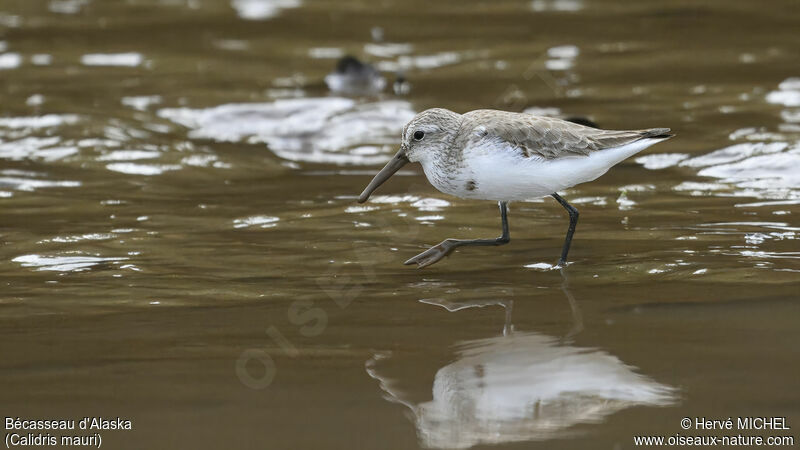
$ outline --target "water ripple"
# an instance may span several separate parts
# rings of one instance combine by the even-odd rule
[[[395,144],[404,124],[413,117],[414,112],[409,103],[404,101],[384,101],[361,103],[346,98],[331,97],[327,98],[281,99],[269,103],[253,103],[227,104],[205,109],[177,108],[167,108],[159,111],[158,115],[190,128],[189,137],[196,139],[209,139],[220,142],[235,142],[264,143],[281,158],[293,161],[342,164],[373,164],[384,162],[386,154]]]
[[[239,17],[246,20],[265,20],[277,16],[282,10],[299,7],[302,3],[298,0],[232,0],[231,5],[236,11]]]
[[[12,260],[24,267],[32,267],[39,271],[77,272],[86,270],[103,263],[112,263],[129,260],[125,257],[74,256],[50,256],[34,254],[30,254],[17,257]]]

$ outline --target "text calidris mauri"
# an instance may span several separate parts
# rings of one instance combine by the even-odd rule
[[[445,109],[435,108],[418,113],[404,128],[400,150],[373,179],[358,198],[359,203],[365,202],[371,193],[408,162],[420,162],[428,181],[441,192],[464,198],[498,201],[502,223],[502,235],[494,239],[448,239],[405,262],[408,266],[415,263],[421,268],[437,262],[460,246],[498,246],[510,242],[507,214],[507,202],[551,196],[569,212],[570,221],[558,265],[564,266],[578,219],[578,211],[556,192],[593,180],[618,163],[652,145],[672,137],[669,128],[619,131],[598,129],[554,118],[493,110],[478,110],[460,114]]]

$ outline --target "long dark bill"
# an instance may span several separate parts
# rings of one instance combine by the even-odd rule
[[[378,173],[372,180],[360,195],[358,199],[358,203],[365,203],[374,190],[375,190],[401,168],[409,162],[408,158],[406,156],[405,151],[402,147],[393,157]]]

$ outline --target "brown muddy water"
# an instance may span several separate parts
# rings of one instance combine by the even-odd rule
[[[800,10],[796,1],[620,1],[552,0],[474,2],[263,0],[2,0],[0,4],[0,284],[0,409],[4,419],[108,417],[132,420],[132,430],[101,431],[105,448],[407,449],[412,448],[633,448],[636,435],[702,435],[680,427],[681,418],[785,417],[791,430],[749,430],[742,435],[796,436],[800,425],[800,220]],[[417,166],[402,171],[362,206],[354,198],[395,149],[401,127],[414,113],[435,105],[459,111],[492,108],[591,118],[604,128],[671,127],[678,136],[623,163],[598,180],[563,193],[582,213],[566,270],[553,270],[568,222],[565,211],[551,199],[511,204],[511,245],[498,248],[468,248],[422,271],[401,262],[446,237],[492,237],[500,231],[494,203],[453,199],[432,189]],[[388,87],[375,96],[331,94],[322,79],[345,53],[370,61],[383,72]],[[392,94],[391,85],[399,69],[411,84],[407,95]]]

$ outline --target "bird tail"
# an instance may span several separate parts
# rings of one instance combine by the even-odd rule
[[[667,139],[676,136],[672,133],[670,128],[651,128],[653,129],[642,130],[641,138]]]

